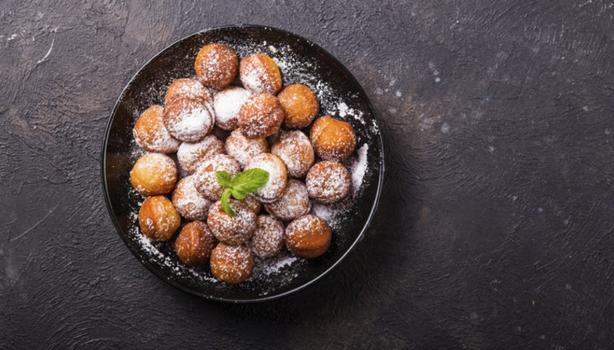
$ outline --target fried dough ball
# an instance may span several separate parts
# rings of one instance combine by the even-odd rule
[[[264,153],[254,157],[249,163],[245,170],[255,168],[259,168],[268,172],[269,176],[267,183],[255,192],[254,193],[257,199],[264,203],[271,203],[281,198],[287,185],[287,170],[285,165],[279,157],[269,153]]]
[[[173,138],[164,125],[163,120],[163,107],[158,105],[154,105],[144,110],[137,120],[133,129],[133,135],[137,144],[145,150],[150,152],[171,153],[176,152],[180,142],[174,138]]]
[[[146,153],[137,160],[130,172],[130,181],[135,190],[141,194],[147,196],[151,195],[164,194],[171,192],[175,186],[177,179],[177,169],[174,161],[166,155],[159,153]]]
[[[273,95],[266,93],[251,95],[249,99],[245,102],[241,108],[238,123],[239,128],[244,135],[249,138],[260,138],[269,136],[278,132],[285,117],[285,114],[278,99]]]
[[[242,168],[245,168],[249,162],[256,156],[263,153],[267,153],[269,151],[269,147],[266,138],[247,138],[238,129],[231,132],[231,133],[227,138],[225,144],[225,151],[227,153],[238,161]]]
[[[244,204],[257,215],[260,213],[262,207],[262,203],[253,195],[248,195],[243,201]]]
[[[206,264],[208,262],[212,252],[217,242],[215,238],[204,222],[200,221],[195,221],[188,223],[183,227],[175,241],[175,251],[180,261],[186,265],[191,266],[197,266]]]
[[[224,154],[217,154],[209,157],[202,161],[194,174],[196,188],[200,193],[211,201],[220,200],[223,190],[222,186],[218,183],[216,173],[218,171],[226,171],[232,176],[237,175],[240,171],[240,165],[235,159],[228,155]]]
[[[210,264],[212,274],[218,279],[229,284],[236,284],[247,280],[252,274],[254,266],[254,259],[251,250],[247,247],[243,245],[239,246],[230,246],[220,242],[213,250],[211,255]]]
[[[172,100],[176,98],[186,97],[201,98],[207,101],[212,101],[212,96],[210,91],[205,87],[204,87],[200,81],[193,79],[183,78],[173,80],[167,89],[165,97],[165,104],[168,104]]]
[[[311,205],[307,189],[305,185],[300,181],[292,179],[289,181],[285,191],[281,198],[277,201],[265,205],[266,210],[272,215],[284,221],[289,221],[306,214],[310,211]]]
[[[282,250],[284,243],[284,226],[280,221],[271,216],[265,215],[260,215],[257,219],[257,227],[253,235],[250,245],[253,253],[258,257],[263,259],[272,257],[278,255]]]
[[[251,94],[248,90],[240,87],[230,87],[218,93],[214,97],[213,106],[215,111],[216,125],[221,129],[230,131],[237,127],[240,110]]]
[[[356,146],[356,136],[353,128],[350,123],[336,119],[328,115],[316,119],[312,126],[310,133],[310,138],[316,153],[321,158],[325,160],[342,160],[350,156]]]
[[[212,155],[224,153],[224,145],[215,135],[209,135],[200,141],[195,143],[191,143],[185,142],[180,145],[177,151],[177,157],[180,167],[189,174],[194,173],[199,164],[205,159]]]
[[[171,135],[177,139],[186,142],[196,142],[202,140],[213,128],[215,120],[213,109],[211,105],[207,100],[197,97],[182,97],[173,99],[165,106],[163,117],[164,124]]]
[[[302,132],[298,130],[294,130],[294,131],[282,132],[280,136],[273,144],[271,148],[271,153],[277,155],[286,165],[290,176],[297,178],[301,178],[305,176],[313,164],[315,159],[314,150],[308,137]]]
[[[220,201],[216,202],[210,207],[207,220],[208,226],[218,240],[229,245],[239,245],[245,243],[250,240],[256,227],[256,215],[248,206],[241,202],[230,198],[229,203],[236,215],[232,216],[226,213],[223,209]]]
[[[333,203],[339,201],[344,198],[349,194],[351,187],[351,175],[345,166],[339,162],[329,161],[322,161],[315,164],[309,171],[306,177],[306,186],[310,197],[322,203]]]
[[[199,51],[194,62],[194,66],[197,78],[201,81],[204,86],[216,89],[221,90],[231,84],[237,76],[239,63],[238,57],[235,50],[223,44],[218,43],[214,43],[203,46]]]
[[[256,53],[241,59],[240,66],[240,79],[244,87],[255,93],[264,93],[275,94],[280,91],[282,84],[282,78],[280,70],[276,62],[269,56],[263,53]]]
[[[196,190],[194,180],[194,176],[192,175],[180,179],[172,195],[172,203],[181,216],[188,220],[204,220],[207,218],[208,212],[211,202]]]
[[[144,235],[153,240],[162,241],[170,240],[180,225],[181,221],[181,217],[174,207],[170,200],[163,196],[152,196],[145,199],[139,210],[139,224],[140,230]]]
[[[300,257],[309,258],[314,258],[320,256],[325,253],[331,244],[332,234],[332,230],[325,220],[316,216],[310,214],[301,217],[291,222],[286,228],[286,246],[292,253]]]
[[[303,84],[292,84],[287,86],[279,93],[278,98],[286,114],[286,117],[284,121],[284,126],[288,128],[295,129],[305,128],[310,125],[318,113],[319,105],[316,95],[309,87]]]

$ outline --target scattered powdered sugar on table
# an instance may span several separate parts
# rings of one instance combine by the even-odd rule
[[[369,147],[366,143],[357,150],[357,157],[354,161],[351,166],[351,170],[353,191],[354,196],[357,195],[361,187],[364,176],[368,168],[368,164],[367,155]]]

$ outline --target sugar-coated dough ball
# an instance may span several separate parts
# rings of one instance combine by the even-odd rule
[[[282,132],[280,136],[273,144],[271,148],[271,153],[277,155],[286,165],[290,176],[297,178],[301,178],[305,176],[312,165],[313,165],[315,158],[314,150],[308,137],[302,132],[298,130]]]
[[[194,173],[199,164],[205,159],[213,155],[224,153],[224,145],[215,135],[208,135],[200,141],[193,143],[185,142],[180,145],[177,151],[177,157],[180,167],[189,174]]]
[[[171,135],[177,139],[186,142],[197,142],[201,140],[213,129],[215,120],[213,109],[209,101],[201,98],[193,97],[174,98],[165,106],[163,117],[164,124]]]
[[[284,221],[289,221],[309,213],[311,208],[311,204],[306,186],[300,181],[292,179],[289,181],[285,191],[281,198],[277,201],[265,205],[266,210],[272,215]]]
[[[345,166],[339,162],[329,161],[322,161],[315,164],[309,171],[306,177],[306,186],[310,197],[322,203],[334,203],[344,198],[350,193],[351,185],[351,175]]]
[[[240,165],[235,159],[225,154],[217,154],[207,158],[201,162],[194,174],[196,189],[207,198],[213,201],[219,200],[223,192],[223,188],[218,182],[216,172],[219,171],[226,171],[232,176],[237,175],[240,171]]]
[[[260,138],[270,136],[278,132],[285,117],[285,114],[278,99],[273,95],[266,93],[251,95],[241,108],[239,118],[238,124],[242,134],[249,138]]]
[[[274,217],[266,215],[260,215],[257,219],[257,227],[253,235],[250,245],[253,253],[258,257],[263,259],[273,257],[280,253],[284,244],[284,227],[282,223]]]
[[[146,109],[137,120],[133,129],[133,135],[137,144],[145,150],[150,152],[171,153],[176,152],[180,142],[174,138],[173,138],[164,125],[163,120],[163,107],[159,105],[153,105]]]
[[[290,252],[300,257],[309,258],[314,258],[320,256],[326,252],[330,245],[332,237],[332,230],[325,220],[316,216],[310,214],[301,217],[291,222],[286,228],[286,246]]]
[[[311,127],[310,136],[311,141],[317,155],[324,160],[342,160],[350,156],[356,146],[356,136],[353,127],[347,122],[336,119],[327,115],[317,119]]]
[[[174,207],[170,200],[163,196],[152,196],[145,199],[140,208],[138,217],[140,230],[144,235],[153,240],[162,241],[170,240],[179,227],[181,222],[181,217]]]
[[[262,208],[262,203],[253,195],[248,195],[242,202],[251,210],[257,215],[259,214]]]
[[[168,104],[172,100],[176,98],[188,97],[201,98],[211,102],[212,98],[211,92],[207,88],[203,86],[201,82],[195,79],[182,78],[173,80],[167,89],[165,96],[165,104]]]
[[[246,245],[236,246],[230,246],[223,243],[220,243],[213,249],[210,261],[211,272],[218,280],[231,284],[236,284],[247,280],[252,274],[254,266],[254,259],[251,251]]]
[[[218,240],[229,245],[239,245],[248,242],[251,238],[253,233],[256,228],[256,214],[243,203],[230,198],[229,203],[236,215],[232,216],[226,213],[223,209],[220,201],[214,203],[210,208],[208,215],[207,222],[210,229]]]
[[[269,151],[269,147],[266,138],[247,138],[238,129],[231,132],[231,133],[227,138],[225,144],[225,152],[238,161],[242,168],[245,168],[250,161],[256,156],[263,153],[267,153]]]
[[[258,93],[263,93],[276,94],[282,88],[282,77],[278,66],[274,60],[269,56],[263,53],[256,53],[241,59],[240,66],[240,79],[244,87],[253,92]]]
[[[209,260],[211,253],[217,242],[215,238],[204,222],[200,221],[195,221],[185,224],[175,241],[175,251],[180,261],[186,265],[191,266],[198,266],[206,264]]]
[[[214,43],[203,46],[199,51],[196,57],[194,65],[196,76],[201,81],[204,86],[220,90],[231,84],[237,76],[239,63],[238,57],[236,51],[226,45],[218,43]]]
[[[175,186],[177,179],[177,169],[174,161],[166,155],[159,153],[146,153],[137,160],[130,173],[130,181],[135,190],[141,194],[147,196],[151,195],[164,194],[171,192]]]
[[[305,128],[310,125],[317,114],[319,109],[319,104],[315,93],[307,86],[303,84],[292,84],[287,86],[279,93],[278,98],[286,114],[286,117],[284,121],[284,126],[288,128],[295,129]]]
[[[268,172],[269,176],[267,183],[255,192],[254,193],[257,199],[264,203],[270,203],[280,199],[287,185],[288,179],[286,166],[280,158],[270,153],[263,153],[253,158],[245,169],[259,168]]]
[[[224,130],[233,130],[237,127],[240,110],[251,94],[248,90],[240,87],[229,87],[215,95],[213,104],[216,120],[216,125]]]
[[[188,220],[204,220],[206,219],[211,202],[196,190],[194,180],[194,176],[188,176],[179,180],[172,196],[172,203],[181,216]]]

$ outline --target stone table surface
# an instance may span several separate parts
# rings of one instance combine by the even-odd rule
[[[180,348],[281,349],[453,349],[607,349],[614,341],[614,3],[602,0],[506,1],[212,1],[1,1],[0,12],[0,349]],[[381,207],[365,239],[346,261],[323,281],[297,295],[274,302],[251,305],[231,305],[201,300],[168,286],[140,265],[117,236],[104,204],[100,174],[102,136],[111,110],[125,83],[148,59],[175,40],[209,27],[244,23],[263,24],[282,28],[312,39],[338,57],[361,82],[374,104],[385,140],[387,174]]]

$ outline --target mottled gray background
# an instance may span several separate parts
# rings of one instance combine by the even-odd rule
[[[202,3],[170,1],[155,5],[147,1],[2,1],[0,10],[0,349],[146,348],[319,349],[331,348],[606,349],[614,344],[614,140],[614,2],[598,0],[440,1],[303,1],[217,1]],[[167,286],[139,264],[115,233],[104,204],[100,179],[100,153],[105,125],[116,98],[133,73],[154,54],[177,39],[208,27],[240,23],[266,24],[290,30],[318,42],[345,63],[367,90],[380,118],[387,151],[387,177],[380,211],[365,240],[330,277],[299,295],[268,304],[237,306],[203,301]]]

